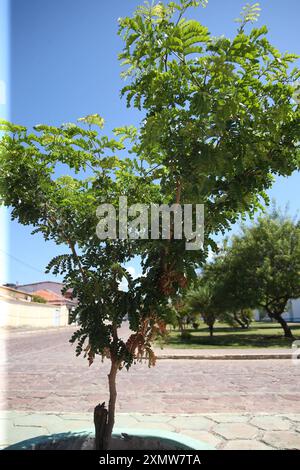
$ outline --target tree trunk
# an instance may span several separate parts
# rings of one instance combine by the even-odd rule
[[[213,337],[214,327],[214,325],[209,325],[209,331],[210,337]]]
[[[113,429],[115,420],[115,409],[117,396],[116,383],[116,377],[118,370],[118,362],[112,359],[110,373],[108,374],[109,392],[109,399],[108,412],[107,423],[104,435],[103,444],[103,449],[106,450],[110,447],[109,446]]]
[[[178,324],[181,336],[183,336],[185,332],[184,322],[180,319],[178,319]]]
[[[95,407],[94,412],[95,435],[95,444],[94,446],[95,450],[103,450],[104,448],[104,437],[106,429],[107,423],[107,410],[105,406],[105,403],[100,404]]]
[[[278,322],[279,322],[284,331],[284,336],[287,338],[292,339],[294,340],[295,338],[290,328],[287,323],[282,317],[281,315],[273,314],[273,318]]]
[[[233,317],[236,322],[242,329],[245,329],[245,324],[239,319],[237,314],[235,312],[233,316]]]

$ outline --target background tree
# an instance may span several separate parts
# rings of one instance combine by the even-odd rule
[[[228,243],[226,239],[222,248],[219,248],[218,256],[215,256],[212,263],[207,263],[203,268],[202,277],[205,283],[207,278],[213,281],[215,299],[218,299],[219,311],[219,320],[224,322],[233,327],[237,327],[238,326],[244,329],[249,327],[254,317],[253,311],[245,301],[244,286],[239,287],[236,283],[234,286],[229,285],[229,275],[226,257],[228,247]]]
[[[33,302],[42,303],[46,303],[46,300],[42,297],[38,295],[32,295],[32,300]]]
[[[299,298],[300,294],[300,226],[287,217],[283,218],[274,212],[268,216],[260,217],[257,223],[250,227],[243,227],[243,235],[234,237],[232,243],[227,249],[222,261],[218,266],[219,274],[222,270],[220,286],[225,304],[243,310],[243,308],[254,308],[263,309],[270,318],[279,322],[283,329],[285,337],[293,339],[293,335],[287,323],[282,316],[289,304],[289,300]]]
[[[225,312],[222,316],[222,321],[226,322],[229,325],[233,327],[239,327],[243,329],[248,329],[250,326],[254,318],[254,314],[252,309],[246,308],[244,308],[239,311],[227,312]]]
[[[211,337],[213,337],[214,325],[218,317],[218,304],[217,300],[214,296],[214,292],[213,287],[208,284],[204,285],[201,285],[187,294],[187,310],[192,313],[200,315],[209,328],[209,332]]]

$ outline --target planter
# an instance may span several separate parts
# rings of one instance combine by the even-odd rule
[[[114,430],[110,450],[214,450],[213,447],[203,442],[172,432],[157,430],[118,429],[119,428]],[[8,447],[4,450],[93,450],[94,444],[94,429],[87,429],[80,431],[38,436],[34,438],[19,442]]]

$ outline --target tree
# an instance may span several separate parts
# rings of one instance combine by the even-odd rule
[[[237,33],[232,39],[211,36],[207,28],[196,20],[184,18],[187,8],[201,4],[196,1],[182,0],[178,3],[146,5],[138,8],[132,17],[120,19],[120,32],[125,42],[124,50],[120,56],[125,68],[123,75],[129,82],[121,91],[127,98],[127,104],[144,112],[137,151],[146,161],[157,165],[160,171],[162,188],[168,195],[173,194],[172,202],[205,203],[205,223],[206,243],[216,248],[210,234],[228,229],[241,214],[252,213],[259,207],[261,197],[267,200],[265,192],[273,183],[272,174],[288,175],[299,166],[299,137],[300,129],[299,106],[293,98],[300,72],[297,68],[290,71],[290,65],[298,56],[291,54],[282,54],[267,40],[268,27],[254,28],[247,32],[248,23],[257,19],[257,7],[249,7],[244,10]]]
[[[38,295],[32,295],[32,301],[38,303],[47,303],[46,300],[42,297]]]
[[[196,314],[200,314],[204,321],[208,326],[210,335],[212,338],[214,329],[214,325],[218,317],[218,305],[217,300],[214,296],[213,286],[208,284],[204,285],[201,285],[187,295],[187,308],[189,312]]]
[[[254,317],[253,310],[248,308],[249,309],[243,309],[239,310],[241,311],[226,312],[223,314],[222,319],[225,322],[234,327],[238,326],[243,329],[248,329]]]
[[[224,298],[224,303],[233,308],[256,308],[265,310],[270,318],[279,322],[283,329],[285,337],[293,339],[293,335],[289,326],[282,316],[286,310],[289,300],[298,298],[300,294],[300,225],[287,218],[283,218],[274,213],[264,217],[260,217],[257,223],[250,227],[243,227],[243,235],[234,237],[227,249],[222,261],[219,265],[219,274],[222,269],[220,289]]]
[[[105,418],[104,433],[98,437],[98,447],[107,449],[114,423],[116,396],[116,374],[124,366],[129,369],[133,362],[147,358],[150,367],[155,364],[155,357],[150,344],[156,335],[164,332],[163,298],[157,306],[158,293],[152,297],[151,308],[146,302],[138,279],[134,281],[123,264],[133,258],[138,249],[134,241],[109,239],[102,242],[97,238],[96,229],[98,221],[96,213],[97,206],[104,201],[115,202],[120,195],[128,195],[129,202],[136,195],[140,202],[148,198],[156,202],[160,189],[149,179],[141,178],[134,173],[134,161],[120,160],[115,156],[110,156],[109,152],[123,149],[122,140],[109,139],[101,136],[102,119],[96,114],[79,120],[80,124],[67,124],[60,127],[41,125],[35,127],[31,133],[25,127],[2,122],[1,128],[7,132],[1,141],[1,170],[0,183],[2,202],[12,208],[12,217],[25,225],[33,225],[33,233],[40,232],[46,240],[52,239],[58,244],[68,245],[69,253],[55,257],[48,265],[47,270],[64,275],[64,290],[71,289],[79,304],[71,315],[71,320],[80,326],[71,339],[72,343],[77,342],[76,354],[83,352],[91,366],[97,354],[110,360],[111,366],[108,378],[110,396],[107,416],[103,406],[100,415]],[[118,338],[118,329],[125,317],[128,317],[132,333],[126,342]],[[63,162],[68,168],[66,175],[56,176],[55,170]],[[128,291],[121,291],[119,285],[124,276],[128,282]]]
[[[84,351],[91,365],[96,355],[109,358],[111,365],[109,380],[110,399],[104,434],[101,445],[107,448],[114,422],[117,371],[122,367],[129,367],[146,354],[151,366],[156,361],[150,344],[156,334],[164,333],[164,319],[169,300],[183,293],[205,259],[208,246],[216,248],[211,235],[227,228],[241,215],[254,212],[259,206],[260,198],[272,182],[272,174],[288,175],[298,167],[299,106],[292,99],[300,70],[289,71],[289,66],[297,57],[291,54],[281,54],[266,40],[266,27],[246,33],[247,24],[256,16],[250,11],[245,14],[234,39],[212,38],[206,28],[197,21],[184,19],[188,7],[208,3],[182,0],[165,5],[161,3],[139,7],[132,17],[120,19],[120,30],[125,46],[120,58],[128,67],[124,73],[129,79],[121,94],[127,95],[127,104],[144,111],[139,131],[131,126],[115,129],[115,136],[111,139],[100,134],[104,119],[97,115],[90,115],[75,123],[59,126],[38,125],[32,132],[23,127],[4,122],[1,127],[7,133],[0,143],[0,190],[3,203],[12,208],[12,217],[24,225],[31,225],[46,238],[68,246],[70,253],[53,259],[48,268],[65,275],[66,288],[72,288],[79,301],[74,317],[80,327],[71,340],[77,343],[77,353]],[[168,240],[106,240],[100,243],[96,236],[96,207],[104,201],[116,205],[120,195],[127,195],[129,203],[144,202],[162,204],[205,203],[205,249],[185,251],[185,240],[176,240],[172,222]],[[143,275],[134,281],[123,265],[138,254],[142,257]],[[118,336],[118,327],[127,315],[133,332],[126,344]],[[117,284],[124,275],[128,280],[128,292],[120,291]],[[66,174],[57,178],[57,170],[62,171],[61,163],[68,167]],[[115,155],[123,149],[130,153],[124,158]]]
[[[185,293],[178,296],[176,299],[175,295],[171,302],[170,309],[171,314],[169,317],[174,327],[178,327],[181,335],[182,339],[189,337],[189,332],[186,331],[186,329],[190,324],[196,325],[199,312],[192,312],[187,305],[186,297]]]

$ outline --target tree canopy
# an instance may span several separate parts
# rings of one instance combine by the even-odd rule
[[[300,227],[298,223],[287,217],[283,217],[278,213],[274,212],[264,217],[260,217],[256,223],[249,227],[244,227],[241,236],[235,236],[217,260],[206,268],[218,279],[217,288],[218,295],[222,298],[222,303],[225,310],[236,312],[251,308],[263,309],[270,318],[279,322],[284,330],[285,336],[293,338],[290,328],[282,317],[288,305],[289,300],[300,298]]]

